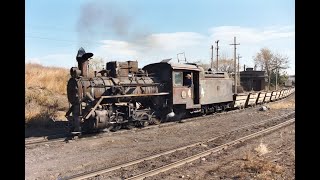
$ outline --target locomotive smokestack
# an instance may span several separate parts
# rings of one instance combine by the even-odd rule
[[[78,63],[78,67],[81,72],[81,76],[84,77],[88,77],[88,71],[89,57],[90,59],[93,55],[93,53],[86,53],[84,49],[81,47],[78,51],[77,57],[76,58]]]

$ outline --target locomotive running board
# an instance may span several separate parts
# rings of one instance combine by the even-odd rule
[[[151,96],[156,96],[167,95],[170,93],[162,92],[164,93],[159,93],[143,94],[131,94],[123,95],[107,96],[101,96],[99,100],[95,105],[85,117],[85,119],[88,119],[96,108],[98,107],[103,99],[117,98],[128,97],[136,97]]]

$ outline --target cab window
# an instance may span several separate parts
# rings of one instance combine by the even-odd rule
[[[174,85],[177,86],[182,86],[183,82],[183,73],[181,72],[173,72],[174,81]]]

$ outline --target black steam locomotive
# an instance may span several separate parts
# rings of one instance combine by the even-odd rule
[[[156,124],[165,121],[182,118],[186,116],[198,114],[206,114],[223,110],[233,107],[234,95],[232,91],[232,79],[228,77],[228,73],[214,73],[209,71],[205,71],[202,67],[190,63],[180,64],[169,63],[167,59],[161,62],[147,65],[141,69],[137,67],[139,62],[133,61],[119,62],[115,61],[107,62],[106,68],[89,77],[88,67],[90,58],[94,55],[91,53],[86,53],[83,48],[80,48],[76,57],[79,66],[70,68],[71,77],[68,82],[67,89],[68,102],[72,105],[66,115],[70,123],[70,131],[76,133],[92,131],[107,130],[116,131],[122,127],[145,126],[149,124]]]
[[[159,80],[158,77],[143,70],[138,68],[138,62],[134,61],[120,62],[113,61],[106,64],[107,68],[95,73],[94,77],[89,77],[88,72],[89,59],[94,55],[91,53],[86,53],[82,47],[79,51],[76,58],[78,62],[78,68],[72,67],[70,70],[71,77],[68,82],[67,89],[68,102],[72,105],[66,115],[70,123],[72,132],[79,132],[106,129],[115,131],[122,127],[141,126],[145,126],[151,123],[159,123],[163,114],[168,111],[168,92],[165,91],[166,87],[164,83]]]

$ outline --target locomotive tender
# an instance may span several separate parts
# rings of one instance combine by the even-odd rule
[[[66,115],[70,125],[70,132],[77,133],[104,130],[116,131],[123,127],[129,128],[134,126],[141,127],[151,124],[157,124],[161,122],[175,120],[194,115],[202,115],[220,111],[243,105],[237,99],[232,90],[233,81],[225,72],[215,73],[210,71],[206,71],[200,66],[190,63],[181,64],[177,63],[169,63],[165,61],[149,64],[142,68],[138,68],[138,62],[134,61],[119,62],[113,61],[106,63],[106,69],[96,72],[94,76],[89,77],[88,67],[89,61],[93,54],[85,52],[83,48],[80,48],[76,58],[79,66],[70,68],[71,77],[68,82],[67,87],[68,102],[72,105]],[[191,85],[187,83],[187,76],[191,77],[192,82]]]

